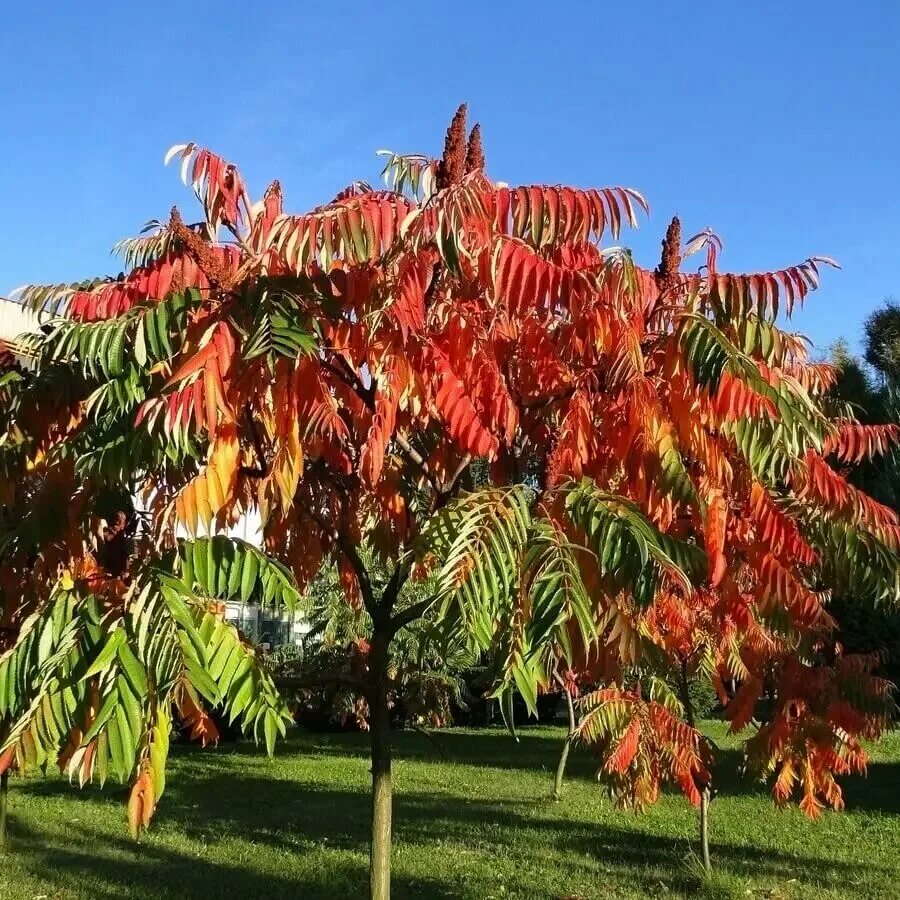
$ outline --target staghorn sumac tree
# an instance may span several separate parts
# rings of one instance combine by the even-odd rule
[[[597,747],[618,797],[639,805],[655,800],[663,780],[673,780],[698,804],[708,794],[707,748],[671,680],[700,670],[722,687],[736,728],[767,707],[750,749],[785,801],[799,780],[807,812],[840,800],[833,776],[864,764],[857,736],[879,732],[888,700],[887,686],[868,676],[865,662],[838,656],[830,645],[825,586],[847,579],[881,599],[897,597],[898,529],[893,515],[849,485],[839,469],[897,436],[860,427],[824,402],[831,370],[808,362],[804,343],[772,323],[816,285],[821,257],[778,272],[736,276],[718,271],[719,239],[706,231],[682,249],[677,221],[669,228],[659,268],[645,271],[624,251],[600,246],[648,206],[628,188],[510,187],[487,178],[479,130],[467,134],[464,106],[452,120],[441,159],[386,154],[384,191],[359,181],[308,214],[286,214],[277,181],[254,204],[236,167],[192,143],[171,149],[203,207],[203,222],[187,225],[178,212],[119,246],[130,271],[114,279],[26,289],[22,300],[60,316],[37,345],[46,368],[61,360],[86,383],[63,429],[24,439],[31,466],[72,469],[71,495],[111,484],[142,493],[153,540],[128,574],[165,602],[201,604],[243,590],[248,566],[221,532],[243,515],[259,512],[266,547],[250,565],[268,594],[288,594],[283,565],[303,586],[329,561],[337,565],[346,600],[372,621],[365,657],[339,677],[360,692],[368,708],[372,769],[371,895],[386,898],[390,891],[392,642],[400,631],[427,614],[444,642],[459,641],[498,660],[497,693],[507,701],[517,690],[531,709],[553,678],[602,680],[604,688],[584,698],[579,734]],[[90,776],[87,748],[102,716],[90,692],[97,676],[148,682],[136,708],[111,704],[138,737],[120,757],[124,777],[141,779],[156,747],[154,649],[140,646],[140,619],[123,627],[84,627],[90,641],[63,657],[55,649],[73,618],[67,607],[53,619],[53,598],[91,590],[72,575],[80,550],[60,581],[45,577],[37,613],[51,656],[30,649],[26,671],[65,672],[64,740],[40,741],[45,753]],[[217,616],[190,605],[176,620],[192,653],[178,672],[212,703],[224,698],[273,738],[280,718],[263,681],[244,688],[228,655],[206,645]],[[112,590],[114,614],[129,617],[144,591],[127,586]],[[34,690],[16,683],[8,707],[26,724]],[[705,248],[707,261],[698,274],[681,273],[682,255]],[[23,655],[33,627],[0,664],[0,677]],[[26,725],[16,725],[8,746],[27,759]]]

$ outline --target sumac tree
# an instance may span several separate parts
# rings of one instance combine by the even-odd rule
[[[605,686],[584,700],[579,734],[596,745],[618,796],[639,804],[651,801],[668,778],[698,804],[707,785],[707,748],[670,683],[672,674],[701,669],[723,687],[735,728],[749,722],[763,701],[769,710],[750,747],[785,801],[798,781],[807,812],[840,799],[833,775],[863,765],[858,735],[875,735],[882,724],[888,688],[867,675],[866,662],[834,656],[825,587],[844,578],[885,599],[897,595],[898,531],[894,516],[848,484],[839,468],[882,446],[880,437],[827,410],[823,397],[832,372],[808,362],[804,343],[772,323],[816,286],[821,258],[776,272],[737,276],[719,271],[717,238],[707,231],[683,248],[674,222],[656,271],[640,269],[626,251],[602,246],[648,207],[631,188],[510,187],[487,178],[479,128],[467,134],[463,107],[451,123],[441,159],[387,154],[384,191],[356,181],[323,206],[302,214],[286,213],[277,181],[254,204],[236,167],[192,143],[170,150],[203,206],[203,221],[187,225],[178,212],[120,246],[130,270],[119,278],[27,289],[23,301],[62,315],[39,343],[42,360],[75,366],[87,385],[65,425],[44,439],[43,455],[25,450],[33,466],[73,468],[72,498],[88,484],[141,488],[154,542],[174,556],[135,562],[131,579],[162,597],[222,597],[241,586],[226,538],[178,543],[178,534],[215,533],[252,511],[260,512],[267,555],[257,561],[263,589],[272,590],[263,565],[288,566],[302,587],[328,560],[337,565],[347,602],[367,612],[372,639],[353,679],[369,708],[372,768],[371,894],[388,897],[391,829],[391,647],[397,633],[427,613],[440,623],[440,640],[459,640],[498,659],[497,692],[506,700],[517,690],[532,709],[554,673],[602,680]],[[54,602],[76,602],[65,578],[50,590],[48,577],[39,607],[52,656],[28,657],[51,671],[70,658],[65,725],[82,765],[98,720],[91,678],[106,678],[111,628],[77,630],[90,637],[69,654],[71,612],[49,613]],[[181,614],[177,621],[195,655],[181,673],[213,703],[232,688],[205,683],[231,668],[205,641],[210,626]],[[155,682],[152,654],[133,653],[141,635],[139,615],[116,647],[129,662],[109,678]],[[129,721],[138,748],[154,748],[154,687]],[[130,616],[143,588],[114,591],[113,615]],[[706,263],[696,275],[681,273],[682,254],[705,249]],[[37,701],[16,688],[10,706],[21,723]],[[0,664],[9,669],[33,629]],[[126,774],[141,781],[140,750]],[[411,590],[411,580],[428,578],[429,591]],[[255,683],[241,698],[266,696]]]

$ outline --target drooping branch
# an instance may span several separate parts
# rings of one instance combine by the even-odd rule
[[[245,416],[258,462],[257,467],[252,467],[242,466],[240,472],[249,477],[263,478],[267,477],[269,470],[269,465],[265,455],[262,439],[252,413],[249,403],[246,403],[244,409]]]
[[[554,800],[558,801],[562,799],[562,789],[565,772],[571,747],[576,738],[577,730],[577,723],[572,695],[567,684],[557,670],[554,675],[554,679],[560,688],[566,700],[568,719],[568,728],[555,775],[552,796]]]

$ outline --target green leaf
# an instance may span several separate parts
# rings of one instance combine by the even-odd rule
[[[243,560],[241,571],[241,575],[240,594],[242,602],[246,603],[252,598],[253,590],[255,586],[259,568],[259,562],[255,554],[245,554]]]
[[[119,661],[131,686],[139,697],[147,696],[149,689],[146,674],[144,668],[132,651],[127,642],[121,641],[118,647],[118,655]]]
[[[200,668],[191,660],[186,659],[185,664],[190,682],[200,694],[205,699],[213,706],[217,705],[220,699],[220,694],[217,686],[204,669]]]
[[[155,796],[158,801],[164,792],[166,784],[166,765],[169,749],[169,743],[171,728],[171,717],[167,709],[160,708],[157,713],[157,720],[152,730],[150,746],[149,750],[153,779]]]
[[[518,742],[519,740],[515,725],[514,710],[514,691],[511,685],[505,685],[497,696],[499,697],[501,714],[505,725],[514,739]]]
[[[270,709],[265,712],[264,726],[266,746],[267,753],[270,757],[274,755],[275,743],[278,732],[277,715]]]
[[[120,627],[115,629],[107,639],[105,643],[91,665],[85,673],[81,680],[86,680],[105,671],[115,659],[119,649],[124,643],[126,639],[125,629]]]
[[[145,328],[139,327],[136,332],[135,338],[134,349],[135,360],[142,369],[146,364],[148,359],[147,348],[145,333]]]

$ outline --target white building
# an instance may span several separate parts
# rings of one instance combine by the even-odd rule
[[[245,635],[258,642],[266,649],[287,644],[301,645],[305,636],[309,630],[309,624],[302,615],[262,608],[256,604],[245,604],[237,602],[227,602],[225,616],[227,620],[233,622]],[[242,518],[228,533],[230,537],[241,539],[257,547],[262,547],[263,542],[258,514],[254,513]]]
[[[6,298],[0,297],[0,342],[13,352],[23,364],[28,365],[29,355],[26,348],[21,345],[20,338],[30,333],[37,331],[40,323],[37,315],[24,307],[20,304]]]

